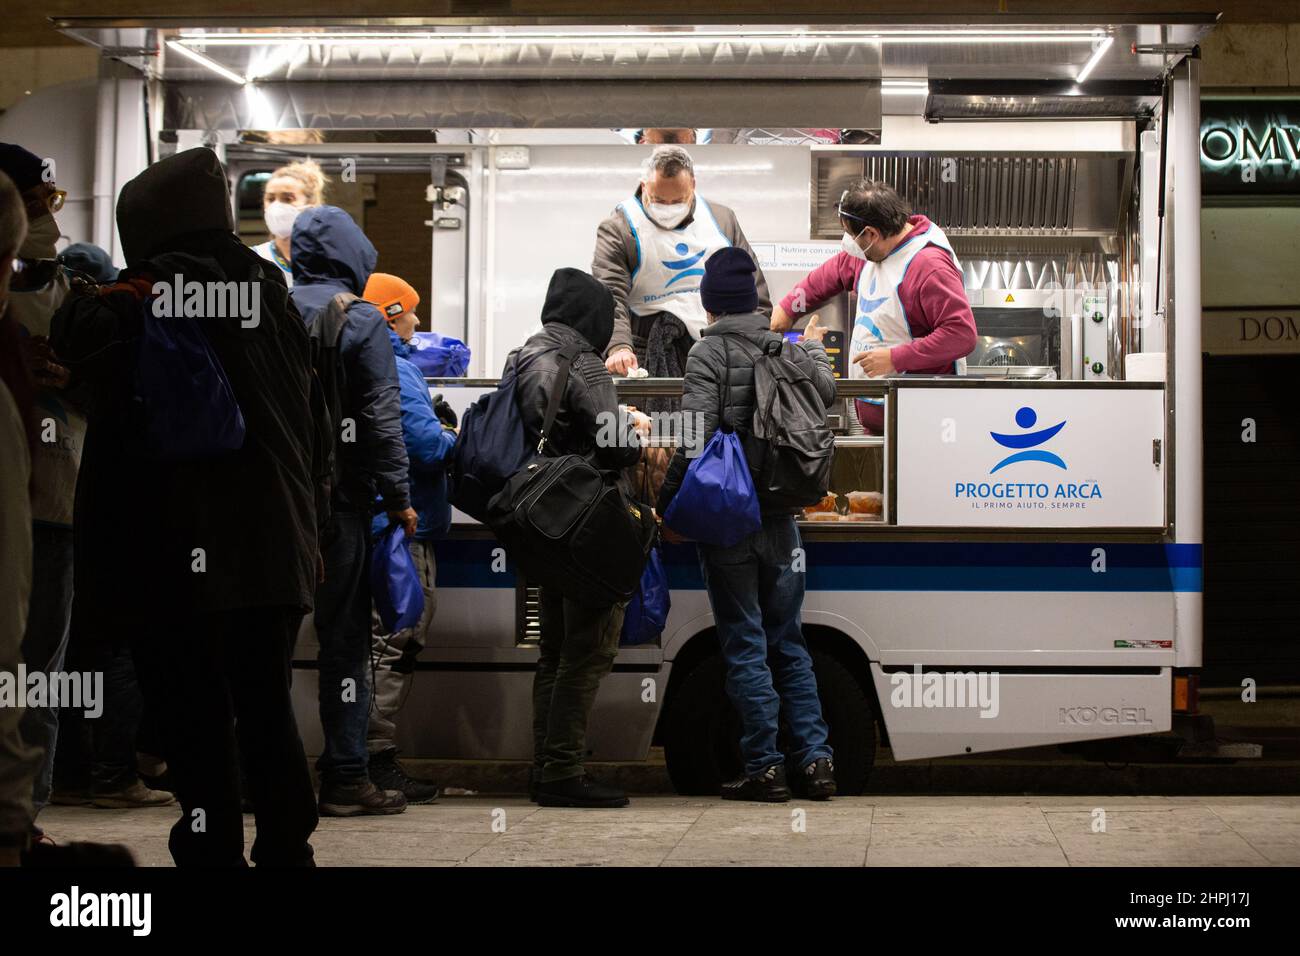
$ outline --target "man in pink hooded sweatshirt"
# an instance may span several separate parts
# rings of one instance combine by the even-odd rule
[[[892,376],[904,373],[949,375],[965,373],[965,358],[976,345],[977,333],[956,255],[943,231],[923,215],[912,215],[910,205],[887,183],[861,180],[851,185],[841,196],[838,211],[844,231],[842,250],[806,276],[773,310],[771,329],[784,332],[800,317],[841,292],[853,290],[858,296],[849,348],[851,378]],[[880,399],[857,399],[857,416],[869,434],[883,434],[883,408]]]

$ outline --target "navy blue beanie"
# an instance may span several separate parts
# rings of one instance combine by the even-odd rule
[[[20,192],[25,192],[43,181],[44,163],[39,157],[17,144],[0,143],[0,170],[6,173]]]
[[[742,249],[734,247],[725,247],[712,255],[706,262],[700,289],[701,300],[707,312],[714,315],[756,312],[759,305],[755,279],[756,265],[748,253]]]

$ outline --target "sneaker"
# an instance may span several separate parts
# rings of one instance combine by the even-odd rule
[[[381,789],[401,792],[409,805],[430,804],[436,801],[440,795],[440,788],[428,781],[413,778],[407,774],[404,767],[399,761],[395,749],[381,753],[372,754],[369,759],[368,774],[372,782]]]
[[[361,815],[389,815],[403,812],[407,805],[406,797],[398,790],[382,790],[367,778],[360,783],[323,785],[320,793],[318,808],[320,815],[345,817]]]
[[[743,776],[722,785],[721,798],[727,800],[741,800],[761,802],[788,802],[791,798],[791,792],[787,784],[784,764],[773,764],[754,776]]]
[[[814,800],[828,800],[837,793],[833,761],[829,758],[817,758],[795,774],[792,782],[794,791],[800,796]]]
[[[600,783],[584,773],[578,776],[550,782],[540,782],[537,791],[537,801],[540,806],[547,807],[595,808],[618,808],[627,806],[630,802],[625,793],[617,788]]]
[[[113,809],[125,809],[145,807],[157,807],[171,805],[176,801],[172,792],[151,789],[138,779],[128,786],[115,791],[92,793],[92,802],[95,807]]]

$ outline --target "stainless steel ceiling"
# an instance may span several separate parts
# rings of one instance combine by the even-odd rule
[[[1132,44],[1195,45],[1212,27],[1212,21],[1202,17],[1179,22],[1110,24],[1092,20],[1070,25],[1017,23],[1010,17],[996,25],[894,25],[878,27],[847,24],[640,26],[410,26],[385,26],[381,23],[327,24],[307,28],[214,22],[201,28],[159,18],[124,21],[67,18],[55,22],[65,33],[109,51],[164,80],[212,80],[214,72],[180,53],[177,43],[240,77],[266,81],[385,81],[454,79],[497,80],[617,79],[622,80],[924,78],[1073,80],[1092,54],[1095,36],[1114,40],[1090,76],[1107,80],[1151,79],[1179,57],[1178,52],[1133,54]]]

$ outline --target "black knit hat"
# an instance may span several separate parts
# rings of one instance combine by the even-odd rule
[[[707,261],[700,285],[701,300],[706,311],[713,315],[755,312],[758,307],[758,297],[754,274],[757,267],[749,254],[741,248],[726,247],[714,253]]]
[[[44,161],[28,150],[16,144],[0,143],[0,170],[6,173],[20,192],[25,192],[42,182],[44,169]]]

